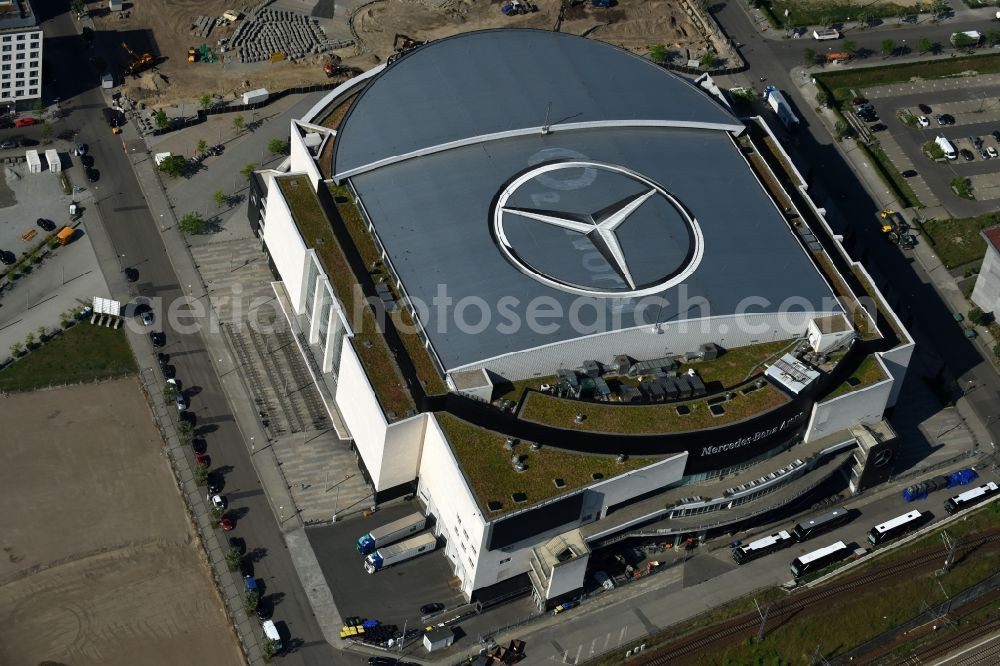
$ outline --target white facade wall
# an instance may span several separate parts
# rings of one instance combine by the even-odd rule
[[[804,438],[808,442],[849,428],[858,424],[867,424],[876,423],[882,419],[895,381],[891,378],[815,405]]]
[[[585,578],[589,557],[581,557],[554,567],[549,583],[546,598],[551,599],[578,589],[583,586]]]
[[[631,471],[593,485],[585,489],[585,493],[582,523],[593,522],[585,518],[589,515],[593,515],[593,520],[603,518],[610,507],[646,493],[666,486],[680,480],[683,476],[689,453],[685,451],[676,454],[642,469]]]
[[[817,312],[812,313],[774,314],[754,314],[723,316],[685,322],[673,322],[662,326],[659,333],[653,331],[652,325],[572,340],[515,353],[454,369],[461,370],[486,368],[512,381],[555,374],[556,369],[577,367],[585,360],[591,359],[610,365],[616,355],[627,354],[638,359],[648,359],[697,351],[703,342],[714,342],[724,348],[736,348],[765,342],[806,336],[809,320],[836,312]]]
[[[282,279],[290,300],[297,314],[302,314],[305,302],[303,287],[303,283],[307,262],[314,260],[307,256],[308,251],[294,222],[287,204],[273,175],[268,175],[268,194],[264,214],[263,239]]]
[[[405,483],[412,482],[418,476],[427,418],[420,414],[392,423],[387,428],[383,450],[379,489],[390,488]]]
[[[985,312],[992,312],[996,316],[1000,316],[1000,254],[991,243],[987,241],[987,250],[971,296],[971,301]]]
[[[40,98],[42,87],[41,83],[43,42],[42,29],[33,26],[22,31],[11,31],[0,34],[0,104],[7,104],[24,100]]]
[[[387,424],[374,392],[366,376],[356,353],[349,341],[345,341],[341,355],[340,368],[334,400],[340,412],[370,475],[375,490],[380,490],[390,487],[380,484],[384,454]]]
[[[307,174],[314,192],[322,182],[322,177],[315,160],[305,142],[297,121],[293,119],[290,123],[290,137],[289,144],[290,172],[303,172]]]
[[[428,412],[420,417],[427,420],[419,466],[418,494],[427,506],[427,512],[436,518],[435,531],[446,538],[445,554],[462,583],[462,591],[468,599],[474,588],[496,582],[497,561],[503,557],[492,557],[485,549],[485,522],[474,497],[468,486],[451,449],[434,415]],[[484,562],[487,568],[492,568],[494,576],[489,582],[477,584],[478,573],[482,570]]]

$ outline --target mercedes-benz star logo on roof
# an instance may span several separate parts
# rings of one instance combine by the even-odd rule
[[[703,240],[698,224],[671,194],[654,182],[629,169],[595,162],[574,160],[541,165],[518,176],[500,193],[494,207],[493,232],[502,253],[522,272],[548,285],[579,294],[620,297],[639,296],[657,293],[678,284],[694,272],[702,258]],[[583,180],[588,184],[573,191],[553,191],[545,186],[560,170],[595,171],[598,177]],[[581,260],[590,273],[554,254],[579,253],[583,248],[597,253],[606,264],[595,268],[594,261]],[[521,204],[524,199],[539,206]],[[603,286],[610,281],[617,284]]]

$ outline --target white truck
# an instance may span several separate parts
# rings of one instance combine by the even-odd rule
[[[375,529],[357,539],[357,549],[359,554],[367,555],[380,548],[396,542],[420,531],[426,526],[426,518],[419,511],[401,518]]]
[[[818,29],[813,31],[814,39],[822,41],[823,40],[833,40],[841,38],[841,33],[837,30],[833,28],[829,28],[827,29]]]
[[[935,137],[935,142],[941,149],[947,159],[952,160],[957,159],[957,152],[953,144],[949,140],[942,136]]]
[[[434,535],[430,533],[424,533],[396,544],[380,548],[366,557],[364,567],[368,574],[374,574],[382,569],[415,557],[424,553],[433,551],[436,547],[437,541]]]
[[[790,106],[781,93],[775,86],[766,86],[764,93],[764,98],[786,128],[790,130],[798,126],[799,121],[792,110]]]

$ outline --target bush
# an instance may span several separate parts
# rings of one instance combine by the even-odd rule
[[[179,222],[179,227],[182,232],[187,235],[193,235],[204,234],[208,229],[208,223],[196,212],[184,214]]]
[[[650,47],[649,52],[649,56],[652,61],[656,63],[661,64],[665,62],[667,58],[667,50],[664,44],[655,44]]]
[[[945,155],[943,149],[934,141],[926,142],[922,147],[922,151],[929,157],[934,160],[944,159]]]
[[[163,159],[158,166],[159,170],[172,177],[177,177],[183,175],[187,167],[188,161],[183,156],[173,155]]]
[[[278,138],[269,140],[268,147],[269,152],[273,154],[284,154],[289,149],[289,141]]]
[[[208,474],[208,465],[204,463],[198,463],[194,469],[194,479],[199,487],[206,486]]]
[[[255,592],[246,591],[244,595],[244,608],[248,616],[249,615],[253,615],[255,612],[259,603],[259,598]]]
[[[951,181],[950,185],[953,190],[960,198],[972,200],[975,198],[972,191],[969,179],[964,177],[956,177]]]
[[[213,519],[217,524],[225,513],[224,509],[214,506],[211,509],[211,515]]]
[[[972,307],[968,313],[968,318],[973,324],[985,326],[989,325],[993,320],[993,313],[984,312],[980,307]]]
[[[229,571],[238,571],[242,556],[238,548],[230,548],[225,555],[226,564]]]

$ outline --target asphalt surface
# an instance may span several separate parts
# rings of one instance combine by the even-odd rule
[[[285,623],[291,635],[292,652],[283,656],[280,663],[297,664],[349,663],[346,657],[335,652],[325,641],[289,557],[283,537],[248,457],[248,453],[199,332],[183,334],[166,328],[167,351],[196,418],[196,432],[206,440],[214,471],[222,472],[231,508],[240,518],[232,535],[244,539],[248,549],[262,555],[255,564],[255,576],[275,605],[274,619]],[[78,140],[88,144],[102,175],[99,183],[91,185],[101,217],[119,258],[119,266],[102,266],[109,282],[122,279],[116,272],[128,267],[137,268],[140,276],[135,288],[139,294],[158,299],[156,329],[160,329],[165,306],[184,294],[164,249],[156,220],[152,217],[119,137],[111,134],[100,113],[105,104],[101,91],[95,86],[79,91],[81,80],[97,81],[97,75],[87,62],[87,51],[75,32],[71,17],[64,12],[43,24],[46,37],[46,59],[54,68],[56,94],[72,111],[65,123],[79,129]]]
[[[978,416],[986,423],[993,441],[1000,441],[1000,422],[988,423],[1000,401],[1000,379],[992,366],[984,360],[974,345],[964,338],[950,311],[917,263],[884,237],[874,219],[886,202],[873,201],[862,182],[843,158],[814,112],[815,100],[802,99],[789,71],[803,63],[803,50],[823,44],[812,39],[782,40],[767,39],[759,33],[748,16],[744,3],[732,1],[717,6],[714,15],[727,36],[743,45],[740,50],[750,67],[747,78],[758,81],[762,77],[786,93],[797,107],[803,125],[798,132],[798,145],[788,149],[792,158],[802,169],[816,200],[837,212],[840,219],[848,221],[843,231],[847,249],[867,267],[918,343],[918,351],[908,371],[936,382],[940,378],[951,383],[954,393],[967,392],[967,398]],[[845,37],[877,53],[882,40],[888,38],[915,44],[922,36],[947,45],[950,33],[983,27],[983,20],[964,23],[947,21],[934,25],[919,25],[872,31],[850,31]],[[828,193],[836,190],[847,192],[847,199],[837,199]],[[873,67],[885,61],[879,56],[870,56]]]

